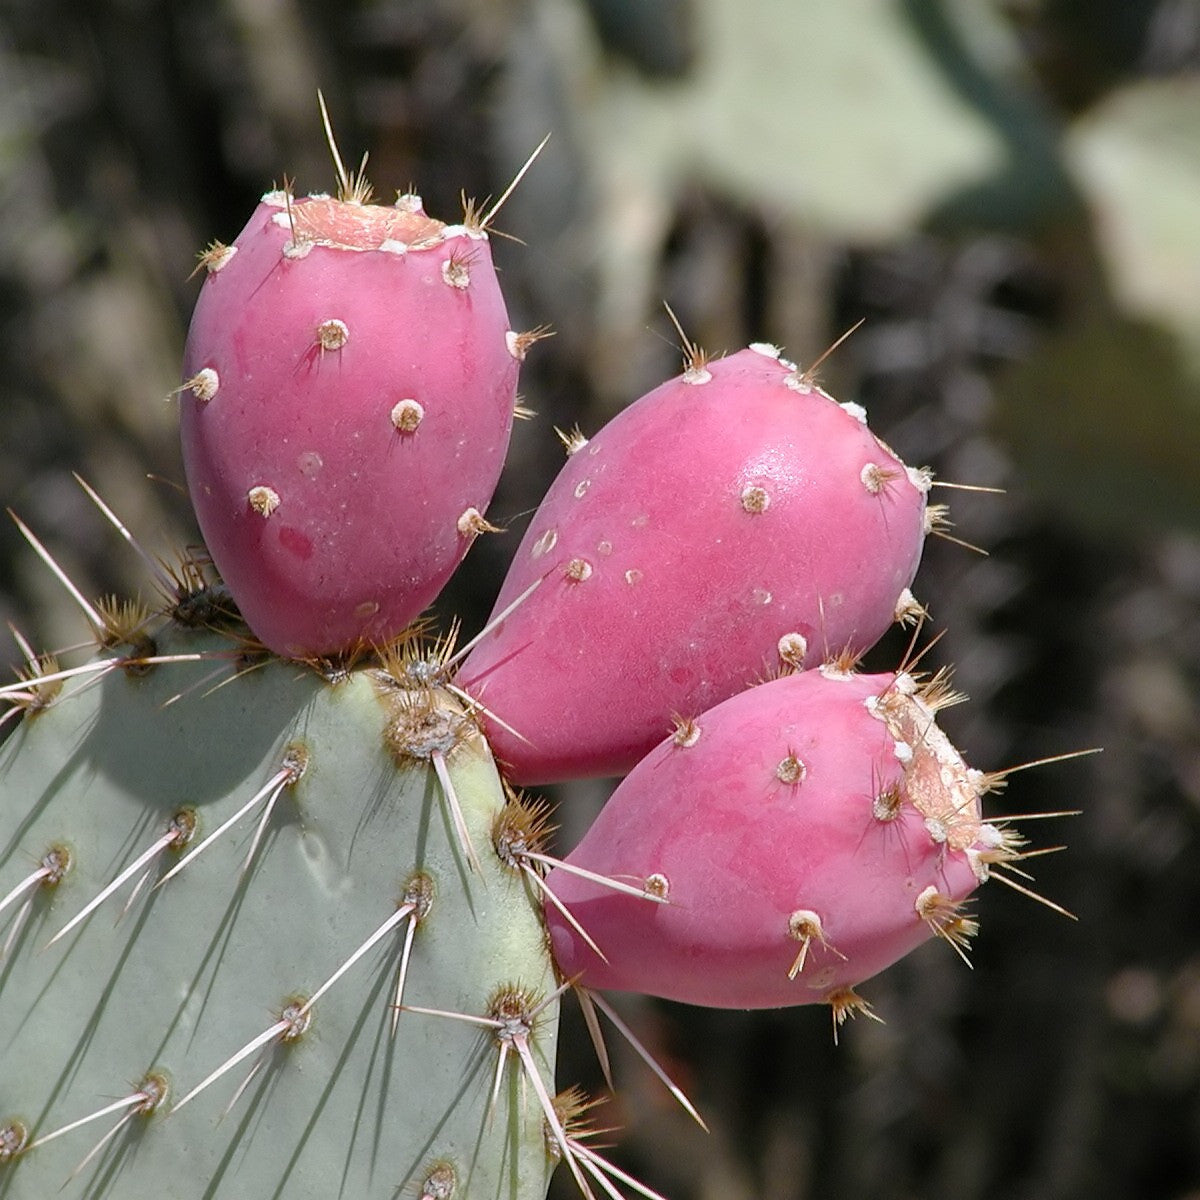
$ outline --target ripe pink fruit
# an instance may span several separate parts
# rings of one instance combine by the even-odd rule
[[[632,404],[590,440],[576,447],[529,526],[495,605],[497,615],[540,578],[543,584],[470,653],[457,680],[497,718],[486,723],[491,743],[514,781],[523,784],[625,772],[669,731],[672,714],[696,715],[785,664],[813,664],[830,652],[867,650],[913,600],[907,588],[916,572],[924,540],[928,475],[907,467],[868,430],[857,407],[839,405],[769,347],[757,346],[688,370]]]
[[[608,958],[603,962],[553,906],[545,909],[558,969],[588,987],[634,991],[707,1006],[753,1008],[828,1002],[839,1016],[862,1005],[852,989],[937,933],[961,950],[976,923],[960,911],[962,902],[988,874],[988,864],[1014,858],[1015,838],[982,820],[979,799],[990,779],[967,766],[935,722],[936,708],[953,700],[940,679],[921,690],[910,675],[856,675],[826,668],[778,678],[725,701],[664,741],[622,782],[566,863],[666,895],[669,904],[650,904],[555,867],[546,883]]]
[[[425,215],[416,197],[402,197],[394,207],[270,193],[231,247],[215,245],[203,257],[209,272],[193,316],[185,356],[181,422],[187,482],[208,550],[252,630],[273,651],[292,658],[329,654],[395,636],[433,600],[479,531],[507,452],[523,338],[510,332],[485,233],[476,226],[448,226]]]

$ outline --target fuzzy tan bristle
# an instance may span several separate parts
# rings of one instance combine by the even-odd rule
[[[852,988],[847,987],[838,990],[825,997],[826,1001],[831,1007],[835,1045],[837,1041],[840,1028],[848,1019],[861,1015],[883,1025],[883,1019],[876,1014],[870,1004]]]
[[[507,792],[506,803],[493,820],[492,837],[500,860],[512,870],[521,870],[529,858],[530,853],[543,854],[557,826],[551,822],[552,806],[543,798],[533,798],[510,788]]]

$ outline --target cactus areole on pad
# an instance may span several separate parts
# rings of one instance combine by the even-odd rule
[[[280,656],[300,658],[331,654],[394,637],[432,602],[479,532],[508,449],[521,343],[510,331],[485,232],[478,225],[448,226],[425,215],[416,196],[401,197],[393,207],[276,192],[267,195],[232,246],[215,246],[203,256],[208,273],[190,327],[180,394],[183,452],[190,493],[208,549],[253,632]]]

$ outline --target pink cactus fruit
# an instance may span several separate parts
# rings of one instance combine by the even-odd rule
[[[601,959],[554,906],[545,909],[559,971],[588,987],[640,992],[707,1006],[751,1008],[830,1002],[838,1019],[864,1006],[854,988],[936,934],[962,952],[976,925],[962,904],[995,865],[1015,858],[1018,841],[1010,830],[983,822],[979,797],[996,780],[970,768],[935,722],[936,709],[955,699],[940,677],[920,687],[911,675],[860,675],[825,667],[753,687],[678,728],[624,779],[566,864],[642,886],[669,902],[653,905],[556,867],[545,882],[606,957]]]
[[[485,232],[478,222],[452,227],[425,215],[417,196],[401,196],[393,207],[269,192],[232,246],[214,245],[201,257],[208,271],[190,326],[181,390],[183,453],[189,488],[208,550],[252,630],[272,650],[287,657],[313,657],[384,641],[402,630],[432,601],[480,531],[507,451],[519,364],[528,340],[510,331]]]
[[[541,578],[543,583],[470,652],[456,681],[487,707],[489,739],[513,781],[522,784],[625,773],[669,731],[672,713],[703,711],[784,665],[812,665],[829,652],[866,650],[897,619],[918,609],[909,590],[926,536],[928,473],[908,468],[868,430],[859,406],[838,404],[770,346],[758,345],[710,363],[700,360],[620,413],[589,442],[580,438],[529,526],[496,603],[493,620]]]

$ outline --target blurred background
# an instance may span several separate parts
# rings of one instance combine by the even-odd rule
[[[1000,887],[982,889],[973,971],[938,941],[863,988],[885,1025],[856,1021],[834,1047],[824,1007],[746,1015],[625,999],[620,1008],[704,1112],[713,1132],[703,1135],[629,1054],[614,1046],[620,1093],[600,1111],[614,1158],[672,1200],[1108,1200],[1200,1200],[1200,868],[1200,504],[1200,1],[1170,0],[0,0],[0,502],[22,514],[87,594],[149,590],[142,568],[71,479],[86,476],[153,553],[192,543],[172,403],[200,248],[236,236],[260,194],[287,174],[303,192],[334,185],[315,100],[322,87],[347,161],[366,151],[378,195],[416,187],[432,215],[456,220],[461,196],[497,196],[546,132],[551,141],[496,223],[519,241],[494,241],[515,329],[551,322],[557,334],[531,351],[521,388],[537,419],[517,425],[509,468],[489,516],[509,531],[478,543],[438,610],[479,628],[530,513],[563,457],[552,426],[594,428],[681,365],[664,300],[692,339],[716,353],[767,340],[807,364],[858,319],[866,322],[822,367],[827,388],[866,405],[875,432],[944,480],[1006,489],[1004,495],[947,491],[955,535],[989,553],[932,539],[915,589],[944,635],[924,662],[951,665],[970,699],[943,720],[972,763],[988,771],[1095,745],[1102,754],[1014,775],[992,812],[1083,811],[1030,826],[1038,844],[1070,847],[1035,863],[1038,890],[1080,917],[1076,923]],[[0,615],[42,648],[79,641],[79,613],[7,521],[0,525]],[[577,1012],[566,1012],[559,1083],[602,1084]],[[564,850],[578,837],[611,784],[557,789]],[[888,641],[868,661],[892,667],[904,644]]]

